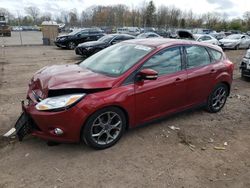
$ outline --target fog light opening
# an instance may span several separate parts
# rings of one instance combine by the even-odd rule
[[[64,133],[63,130],[62,130],[59,128],[55,128],[54,131],[55,134],[58,135],[62,135]]]

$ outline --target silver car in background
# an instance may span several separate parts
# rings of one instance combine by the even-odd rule
[[[206,34],[195,34],[193,35],[195,39],[195,40],[200,42],[207,43],[215,45],[219,45],[219,41],[214,37],[210,35]]]
[[[220,40],[219,43],[220,41],[220,46],[224,49],[233,49],[237,50],[241,48],[250,48],[250,37],[248,35],[238,34],[233,34],[231,35],[230,35],[225,38]]]

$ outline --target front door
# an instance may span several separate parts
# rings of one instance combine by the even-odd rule
[[[136,119],[139,124],[166,114],[172,112],[176,111],[185,105],[186,101],[186,83],[187,75],[186,71],[182,67],[182,58],[179,47],[173,47],[161,51],[152,57],[143,65],[141,69],[152,69],[158,72],[158,76],[157,80],[142,80],[135,83],[136,110]]]

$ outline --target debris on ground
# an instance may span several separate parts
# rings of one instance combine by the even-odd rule
[[[228,146],[228,142],[224,142],[224,146]]]
[[[210,138],[208,142],[209,143],[213,143],[214,141],[214,139]]]
[[[171,126],[167,126],[172,130],[180,130],[180,128],[179,127]]]
[[[26,152],[25,157],[27,157],[31,154],[27,153]]]
[[[58,168],[54,167],[54,170],[58,172],[60,172],[60,170]]]
[[[214,149],[217,150],[226,150],[226,148],[225,147],[221,147],[215,146]]]
[[[195,150],[195,146],[189,143],[188,146],[189,144],[189,148],[192,152],[193,151]]]

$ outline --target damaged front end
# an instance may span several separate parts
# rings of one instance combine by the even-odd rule
[[[79,133],[82,125],[85,120],[86,115],[85,111],[77,107],[77,103],[83,100],[86,95],[103,91],[109,88],[89,89],[71,88],[72,89],[47,90],[46,98],[42,98],[43,94],[41,90],[33,90],[29,89],[26,101],[22,101],[22,112],[15,124],[16,125],[3,136],[7,137],[11,137],[15,135],[21,142],[25,136],[29,134],[48,140],[62,142],[60,141],[73,142],[77,142],[77,136]]]
[[[10,137],[16,135],[19,141],[22,141],[25,136],[33,132],[31,131],[34,130],[39,130],[39,129],[34,122],[30,116],[25,112],[24,107],[24,101],[22,101],[22,107],[23,111],[16,122],[14,126],[14,128],[10,129],[4,136],[6,137]]]

